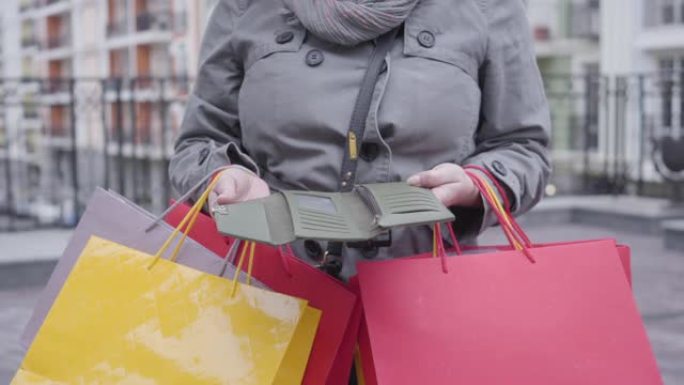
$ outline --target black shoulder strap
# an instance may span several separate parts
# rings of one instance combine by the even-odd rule
[[[346,149],[343,156],[339,186],[340,191],[344,192],[351,191],[355,182],[359,148],[360,143],[363,138],[364,134],[373,94],[376,84],[382,70],[385,58],[387,54],[390,50],[400,28],[396,28],[377,39],[375,47],[371,55],[369,63],[361,84],[349,125],[349,129],[346,142]]]
[[[343,156],[339,186],[339,190],[343,192],[351,191],[355,184],[360,143],[363,139],[373,94],[378,79],[382,71],[386,55],[390,50],[401,27],[401,26],[381,36],[377,41],[370,58],[368,66],[362,81],[351,118],[346,143],[346,148]],[[324,261],[324,269],[333,275],[337,275],[342,266],[339,257],[342,251],[343,244],[339,242],[329,242]]]

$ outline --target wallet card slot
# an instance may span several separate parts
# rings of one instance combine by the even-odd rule
[[[310,220],[306,218],[301,218],[301,223],[304,225],[315,226],[319,228],[320,229],[329,229],[344,230],[348,230],[347,226],[343,224],[336,224],[326,223],[319,221],[314,220]]]

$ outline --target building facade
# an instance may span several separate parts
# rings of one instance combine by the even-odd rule
[[[601,14],[603,22],[601,52],[601,71],[606,77],[622,79],[622,83],[614,86],[617,91],[624,91],[625,97],[608,104],[603,133],[605,146],[620,146],[624,148],[626,168],[631,177],[645,179],[648,183],[663,180],[657,170],[663,170],[660,160],[658,141],[666,136],[681,138],[684,125],[684,0],[603,0]],[[617,130],[621,131],[622,143],[614,143],[611,139]],[[671,183],[680,184],[684,179],[681,173],[670,178]]]
[[[578,154],[587,151],[587,147],[596,147],[598,138],[599,122],[598,104],[586,102],[598,98],[598,80],[600,69],[601,3],[597,0],[528,0],[527,5],[538,62],[544,81],[552,115],[552,152],[554,167],[554,188],[564,190],[576,190],[574,177],[584,165],[577,161]]]
[[[191,86],[190,80],[197,71],[199,46],[206,19],[216,0],[4,0],[0,23],[0,77],[3,81],[0,108],[0,157],[7,178],[0,201],[20,212],[43,217],[40,221],[72,223],[77,215],[76,207],[83,204],[95,186],[111,187],[157,211],[166,204],[165,169],[182,116],[184,99]]]
[[[210,11],[218,0],[4,0],[0,23],[0,160],[5,177],[4,190],[0,187],[0,205],[43,217],[42,221],[72,223],[95,186],[110,187],[157,211],[164,207],[169,194],[165,170],[183,114],[184,102],[197,71],[201,38]],[[611,175],[626,179],[658,183],[662,179],[653,160],[654,138],[663,133],[681,137],[684,120],[684,0],[526,0],[536,51],[552,112],[552,151],[555,173],[550,192],[588,190],[587,184],[578,184],[577,176]]]
[[[539,63],[551,107],[553,124],[552,139],[555,187],[565,191],[588,189],[587,184],[579,184],[574,176],[581,174],[589,179],[599,175],[612,177],[614,186],[607,186],[612,191],[642,192],[641,188],[647,184],[667,184],[659,171],[663,171],[659,142],[663,135],[680,138],[684,124],[684,0],[528,0],[528,11]],[[678,175],[670,179],[682,181],[684,176]]]

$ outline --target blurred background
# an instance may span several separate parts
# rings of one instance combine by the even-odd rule
[[[184,103],[197,70],[199,45],[207,17],[216,0],[3,0],[0,22],[0,215],[0,226],[12,229],[52,225],[73,226],[95,185],[118,190],[149,209],[159,211],[171,196],[165,169],[183,113]],[[630,194],[681,200],[682,151],[661,152],[677,146],[684,122],[684,0],[527,0],[532,31],[537,44],[537,53],[553,114],[552,149],[555,173],[547,195],[572,194]]]
[[[197,65],[200,40],[208,16],[216,0],[2,0],[0,11],[0,383],[11,377],[23,354],[15,340],[37,296],[95,187],[112,188],[153,212],[161,212],[172,195],[166,171]],[[611,236],[633,247],[635,294],[668,385],[684,384],[684,122],[684,0],[526,0],[531,27],[552,113],[553,179],[546,189],[547,199],[522,220],[536,240],[547,241]],[[484,241],[498,242],[501,238],[490,231],[483,236]]]

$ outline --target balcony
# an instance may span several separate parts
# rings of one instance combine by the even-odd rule
[[[22,0],[19,6],[20,12],[25,12],[29,10],[38,6],[39,5],[39,1],[27,0]]]
[[[70,33],[64,33],[57,36],[48,36],[45,42],[44,46],[48,49],[55,49],[69,46],[71,42]]]
[[[28,107],[24,107],[24,119],[31,120],[40,118],[40,114],[38,108],[35,106],[32,106]]]
[[[39,45],[38,44],[38,42],[35,36],[23,36],[21,39],[21,47],[24,48],[28,48]]]
[[[539,43],[553,40],[583,40],[598,41],[600,34],[600,0],[557,0],[552,2],[531,3],[529,6],[531,22],[535,38]]]
[[[187,31],[188,25],[188,12],[175,12],[173,19],[173,25],[174,33],[179,34],[183,34]]]
[[[47,79],[43,84],[43,91],[45,94],[49,94],[64,93],[69,92],[70,88],[70,81],[65,78],[55,78],[53,79]]]
[[[649,5],[645,7],[644,16],[644,24],[646,28],[652,28],[672,26],[684,26],[684,0],[650,0]]]
[[[61,138],[68,136],[69,131],[68,126],[70,125],[63,123],[58,123],[60,122],[56,123],[53,123],[49,126],[47,128],[47,132],[48,136],[53,137],[63,137]]]
[[[116,143],[129,144],[133,143],[134,134],[130,132],[131,130],[121,126],[115,122],[110,123],[109,137],[112,143]]]
[[[137,14],[136,19],[136,31],[140,32],[153,30],[160,31],[170,31],[172,26],[171,23],[172,18],[170,12],[158,12],[154,13],[148,12]]]
[[[110,21],[107,25],[107,37],[111,38],[124,35],[128,32],[128,23],[124,20],[117,20],[115,21]]]
[[[43,5],[47,6],[50,5],[55,4],[66,1],[68,0],[43,0]]]

